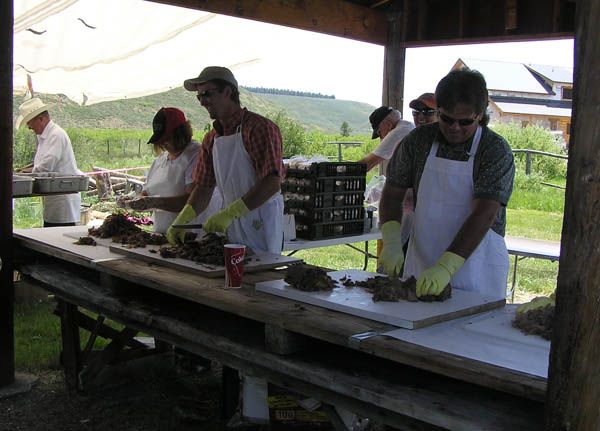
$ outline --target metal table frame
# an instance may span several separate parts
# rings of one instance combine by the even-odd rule
[[[371,232],[358,235],[334,238],[318,240],[297,239],[290,241],[285,241],[283,247],[282,251],[291,253],[286,254],[290,256],[301,250],[316,248],[326,247],[343,244],[363,254],[364,256],[364,261],[363,270],[366,270],[369,258],[377,259],[377,256],[373,254],[369,251],[369,241],[381,239],[381,231],[377,230],[372,230]],[[364,250],[357,247],[353,243],[364,242]]]

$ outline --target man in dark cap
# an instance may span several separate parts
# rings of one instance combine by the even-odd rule
[[[231,71],[225,67],[209,66],[202,70],[200,76],[184,81],[185,90],[197,92],[197,98],[214,121],[212,130],[205,135],[194,177],[195,185],[186,204],[167,232],[167,237],[172,244],[182,238],[183,230],[172,226],[187,223],[205,210],[216,186],[223,197],[224,209],[208,218],[203,228],[206,232],[226,232],[230,242],[245,244],[257,253],[265,252],[280,253],[283,241],[283,200],[280,189],[284,171],[282,156],[282,138],[278,127],[271,121],[240,106],[238,83]]]
[[[401,113],[397,110],[386,106],[382,106],[373,111],[369,117],[373,130],[372,139],[380,138],[381,142],[374,150],[358,162],[366,163],[369,170],[380,164],[380,172],[385,174],[387,166],[387,162],[392,156],[396,148],[401,141],[414,127],[410,122],[401,119]]]

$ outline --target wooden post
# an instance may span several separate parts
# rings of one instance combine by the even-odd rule
[[[597,79],[600,68],[600,37],[594,17],[600,16],[600,3],[595,0],[578,0],[576,10],[576,35],[574,89],[571,144],[568,163],[566,196],[556,302],[556,311],[550,356],[549,377],[546,408],[546,430],[600,430],[600,410],[597,403],[600,398],[600,386],[598,382],[600,363],[600,270],[600,254],[597,249],[600,242],[600,175],[600,130],[597,125],[600,102],[600,90]]]
[[[79,386],[79,373],[82,367],[81,362],[79,327],[77,319],[77,306],[66,302],[60,298],[57,303],[61,321],[61,337],[62,343],[61,358],[62,364],[64,368],[66,384],[69,389],[77,389]]]
[[[530,175],[531,171],[532,155],[529,151],[526,151],[526,164],[525,171],[526,175]]]
[[[384,57],[384,68],[382,105],[393,107],[401,112],[403,111],[403,103],[405,64],[406,48],[404,47],[405,29],[405,15],[402,11],[402,6],[403,2],[399,0],[395,0],[388,15],[389,24],[388,33],[388,40],[385,46]]]
[[[2,261],[2,266],[0,272],[0,387],[10,384],[14,381],[14,291],[13,273],[12,232],[13,228],[12,219],[13,118],[12,101],[13,81],[12,77],[13,65],[13,0],[0,2],[0,56],[0,203],[0,257]]]

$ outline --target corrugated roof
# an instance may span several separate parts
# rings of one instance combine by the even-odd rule
[[[549,80],[553,82],[566,83],[573,84],[573,68],[567,67],[556,66],[548,65],[544,65],[528,64],[527,66],[531,69]]]
[[[543,94],[550,94],[545,89],[524,64],[518,63],[461,58],[462,62],[471,69],[475,69],[483,74],[486,80],[488,90],[520,92]]]
[[[503,102],[494,102],[502,112],[514,114],[528,114],[548,116],[571,117],[571,109],[550,107],[549,106],[533,104],[505,103]]]

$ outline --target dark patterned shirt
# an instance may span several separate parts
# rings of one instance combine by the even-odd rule
[[[512,192],[515,169],[513,155],[510,147],[505,139],[487,127],[483,127],[480,143],[474,161],[473,173],[474,191],[474,198],[494,200],[500,203],[501,207],[491,228],[500,235],[504,236],[506,223],[506,207]],[[419,185],[426,161],[433,143],[437,139],[439,143],[437,157],[452,160],[467,161],[472,143],[472,138],[463,144],[457,145],[448,144],[439,129],[438,123],[420,126],[406,136],[393,155],[388,167],[387,178],[391,185],[401,188],[415,188],[415,203],[419,200]]]
[[[219,121],[214,121],[214,128],[204,137],[199,158],[194,175],[195,183],[202,187],[214,187],[216,183],[213,165],[212,150],[216,136],[228,136],[234,134],[243,117],[242,132],[242,138],[244,146],[249,155],[259,181],[269,175],[276,174],[283,178],[285,172],[282,157],[282,138],[278,126],[270,120],[255,113],[248,111],[244,108],[239,110],[228,122],[229,126],[224,128]]]

